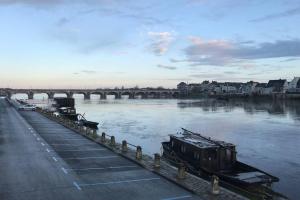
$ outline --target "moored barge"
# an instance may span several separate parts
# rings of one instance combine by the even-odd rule
[[[198,175],[202,174],[213,175],[217,175],[222,180],[235,185],[242,186],[265,185],[269,185],[274,182],[278,182],[280,179],[276,177],[256,168],[239,161],[236,159],[237,152],[234,144],[223,142],[225,141],[218,141],[184,129],[183,132],[179,134],[170,135],[170,142],[162,142],[163,150],[163,156],[173,163],[173,164],[184,163],[188,170],[192,173]]]

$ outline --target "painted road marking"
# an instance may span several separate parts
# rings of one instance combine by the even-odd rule
[[[40,141],[40,138],[37,138],[37,141]]]
[[[69,160],[74,160],[79,159],[77,160],[81,159],[83,160],[84,159],[100,159],[115,158],[120,156],[104,156],[102,157],[80,157],[68,158],[64,158],[62,159]]]
[[[173,197],[162,199],[163,200],[176,200],[181,199],[190,198],[193,196],[187,195],[183,196]]]
[[[160,178],[144,178],[146,179],[141,179],[125,180],[121,181],[105,182],[94,183],[88,184],[76,184],[80,187],[95,186],[100,185],[104,185],[119,184],[125,183],[140,182],[145,181],[160,180]]]
[[[66,169],[64,170],[73,171],[81,171],[96,170],[101,170],[110,169],[114,169],[129,168],[136,168],[139,166],[135,166],[131,165],[133,166],[115,166],[111,167],[95,168],[81,168],[75,169],[69,168],[71,169]]]
[[[46,151],[49,153],[50,153],[50,151],[47,147]]]
[[[103,151],[108,149],[88,149],[86,150],[58,150],[55,152],[70,152],[74,151],[74,152],[78,151],[82,152],[87,151]]]
[[[42,141],[41,144],[42,146],[46,146],[45,145]]]
[[[54,157],[52,157],[55,162],[57,162],[57,159]]]
[[[65,139],[60,139],[60,141],[74,140],[83,140],[87,141],[87,139],[80,139],[74,138],[68,139],[69,138]]]
[[[67,170],[66,169],[62,167],[63,168],[61,168],[64,173],[67,174],[68,174]]]
[[[36,137],[37,135],[34,133],[33,135]]]
[[[79,190],[81,190],[81,188],[74,180],[73,185]]]
[[[53,143],[49,145],[59,146],[60,145],[65,146],[63,145],[68,146],[81,146],[91,144],[93,143],[79,144],[59,144]]]

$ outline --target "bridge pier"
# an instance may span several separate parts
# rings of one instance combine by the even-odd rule
[[[101,100],[107,99],[106,93],[102,94],[104,95],[100,95],[100,99],[103,99]]]
[[[129,95],[129,99],[135,99],[135,95],[133,93]]]
[[[84,99],[86,100],[90,100],[90,98],[91,94],[88,92],[84,94]]]
[[[31,100],[33,99],[34,95],[34,93],[32,92],[30,92],[26,95],[28,95],[28,99]]]
[[[121,93],[117,93],[115,96],[115,99],[121,99],[121,95],[122,97]]]
[[[66,93],[67,97],[68,98],[72,98],[73,96],[73,92],[68,92]]]
[[[49,92],[48,94],[47,92],[48,98],[49,99],[54,99],[54,97],[55,93],[53,92]]]

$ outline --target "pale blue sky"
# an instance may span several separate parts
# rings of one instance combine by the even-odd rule
[[[0,0],[0,87],[47,88],[87,88],[110,87],[154,86],[175,87],[179,81],[198,82],[205,80],[230,81],[242,81],[255,80],[263,82],[270,79],[285,78],[290,80],[295,76],[300,76],[300,29],[299,25],[300,17],[300,6],[298,0],[271,0],[267,1],[257,0],[220,0],[216,1],[202,0],[168,0],[164,1],[152,0],[15,0]]]

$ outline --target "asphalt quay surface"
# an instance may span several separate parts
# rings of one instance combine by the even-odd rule
[[[35,112],[27,111],[18,112],[8,105],[2,98],[0,104],[0,173],[1,177],[0,182],[0,199],[54,199],[58,200],[63,199],[82,199],[97,200],[101,199],[108,200],[124,199],[128,200],[149,199],[167,200],[184,199],[199,199],[199,197],[159,176],[120,156],[100,145],[83,137],[61,125]]]

